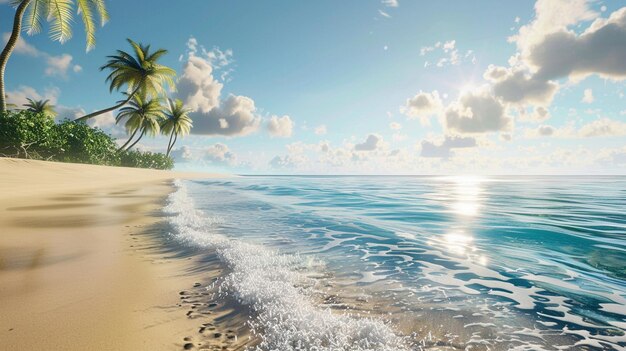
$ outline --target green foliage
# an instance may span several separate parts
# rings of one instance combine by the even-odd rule
[[[103,25],[108,21],[109,17],[104,0],[31,0],[29,7],[29,11],[23,24],[30,35],[38,33],[42,30],[42,23],[47,20],[50,24],[50,35],[53,40],[63,43],[70,39],[72,35],[73,12],[77,12],[82,18],[85,30],[88,51],[92,49],[95,45],[96,20],[94,17],[98,16],[100,24]],[[13,0],[15,6],[25,0]]]
[[[120,165],[126,167],[148,168],[159,169],[172,169],[174,165],[174,162],[172,158],[161,153],[143,152],[131,150],[133,151],[124,151],[120,153]]]
[[[114,139],[98,128],[92,128],[85,124],[66,120],[58,124],[44,113],[37,113],[30,111],[0,113],[0,156],[79,163],[160,169],[172,169],[174,165],[172,158],[163,154],[137,151],[127,152],[117,152],[117,146]]]
[[[118,49],[116,55],[108,56],[109,60],[99,69],[111,71],[107,78],[107,82],[110,82],[110,91],[119,90],[126,85],[128,92],[138,92],[145,97],[157,97],[166,93],[165,86],[175,87],[174,79],[176,72],[171,68],[158,63],[159,59],[168,52],[162,48],[152,52],[149,45],[145,45],[135,42],[131,39],[127,39],[133,50],[134,55]]]
[[[108,135],[99,129],[90,127],[84,123],[76,123],[66,120],[59,124],[55,125],[53,138],[57,147],[56,152],[55,159],[60,161],[67,162],[84,163],[106,165],[117,165],[119,162],[119,158],[116,152],[117,146],[113,139]]]
[[[55,125],[54,120],[42,113],[37,114],[29,111],[21,111],[17,112],[10,112],[0,113],[0,156],[37,159],[48,159],[53,156],[56,148],[54,135]]]

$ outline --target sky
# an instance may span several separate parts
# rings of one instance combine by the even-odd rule
[[[59,119],[76,117],[115,104],[122,96],[121,92],[109,92],[106,75],[98,69],[116,49],[130,50],[125,38],[169,50],[161,63],[177,70],[177,88],[169,96],[182,99],[192,111],[193,134],[179,139],[173,152],[177,169],[251,174],[626,174],[626,1],[576,0],[499,1],[320,0],[316,1],[172,1],[152,0],[148,1],[107,1],[111,20],[97,31],[97,47],[86,53],[84,32],[79,17],[75,17],[72,39],[62,44],[50,40],[47,31],[31,36],[24,34],[7,66],[6,83],[10,103],[22,104],[26,98],[50,99],[59,112]],[[122,125],[115,125],[115,113],[109,113],[89,122],[124,142],[127,137]],[[0,0],[0,28],[6,41],[14,12],[7,0]],[[168,139],[162,136],[138,143],[140,150],[165,151]]]

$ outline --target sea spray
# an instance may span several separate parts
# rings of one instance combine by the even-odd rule
[[[185,184],[177,179],[175,183],[176,191],[170,194],[164,211],[170,215],[169,219],[174,231],[174,236],[184,242],[214,249],[223,263],[229,267],[230,273],[223,281],[220,288],[233,294],[239,302],[251,308],[255,313],[255,318],[250,322],[252,330],[259,334],[261,342],[256,348],[260,350],[314,350],[318,351],[365,350],[378,350],[382,351],[407,350],[405,339],[395,334],[391,328],[382,321],[369,318],[361,318],[350,315],[333,313],[329,308],[316,305],[312,300],[314,281],[304,273],[310,263],[296,255],[282,254],[264,247],[228,238],[210,229],[219,219],[206,217],[204,213],[195,208],[194,200],[188,195]]]

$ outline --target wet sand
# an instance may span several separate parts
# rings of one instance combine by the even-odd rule
[[[218,349],[241,349],[249,340],[242,313],[229,307],[227,301],[211,302],[211,292],[205,287],[224,273],[216,259],[209,253],[167,245],[167,223],[159,212],[175,178],[205,178],[219,176],[207,174],[189,174],[111,167],[44,162],[0,158],[0,293],[0,348],[9,350],[26,349],[64,350],[71,349],[105,350]]]

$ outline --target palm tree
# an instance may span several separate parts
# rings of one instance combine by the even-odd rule
[[[25,25],[28,34],[32,35],[40,32],[42,28],[42,23],[44,19],[51,21],[50,35],[53,40],[63,43],[71,38],[72,34],[71,24],[74,10],[74,3],[83,20],[86,34],[86,40],[87,52],[95,46],[95,32],[96,28],[94,14],[98,15],[101,25],[105,24],[109,19],[104,0],[54,0],[12,0],[12,4],[16,6],[16,10],[11,34],[8,41],[0,55],[0,111],[6,111],[5,86],[4,76],[7,63],[19,39],[22,28],[22,24],[25,13],[29,10]]]
[[[127,98],[114,106],[80,117],[75,121],[83,121],[101,114],[115,110],[125,105],[139,93],[144,96],[153,97],[165,94],[165,86],[172,88],[175,86],[173,79],[177,73],[174,70],[166,66],[156,63],[167,51],[163,49],[156,50],[155,52],[150,52],[150,45],[145,46],[135,42],[131,39],[127,39],[133,49],[135,56],[121,50],[117,50],[117,55],[109,56],[109,61],[99,69],[103,70],[108,69],[112,70],[107,78],[107,82],[110,82],[110,91],[119,90],[126,85]]]
[[[176,142],[179,135],[184,136],[189,134],[192,127],[192,121],[188,114],[192,111],[189,109],[184,107],[183,102],[179,99],[171,100],[173,99],[168,99],[167,111],[165,113],[165,118],[161,124],[161,132],[165,135],[169,135],[170,136],[166,155],[169,156],[173,147]]]
[[[57,116],[57,112],[55,111],[54,106],[50,104],[48,99],[44,100],[34,100],[27,97],[28,103],[23,105],[26,109],[28,111],[36,113],[42,113],[49,117],[53,118]]]
[[[160,131],[160,122],[164,117],[164,113],[159,98],[150,98],[143,94],[136,94],[131,99],[128,106],[121,108],[116,118],[116,124],[126,119],[125,126],[127,133],[131,134],[127,142],[118,149],[118,151],[125,150],[129,150],[139,142],[145,134],[153,136],[157,135]],[[137,139],[129,146],[128,145],[139,131],[142,131]]]

